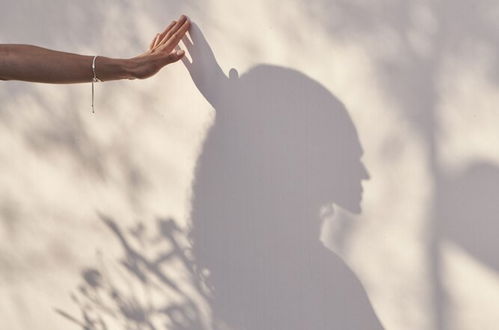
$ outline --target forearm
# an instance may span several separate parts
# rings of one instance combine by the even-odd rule
[[[95,77],[92,68],[93,56],[87,56],[57,51],[30,45],[0,44],[0,80],[17,80],[33,82],[54,83],[73,83],[90,82]],[[190,27],[190,20],[183,14],[178,21],[174,21],[162,32],[157,34],[146,52],[129,59],[116,59],[99,56],[96,61],[95,76],[103,81],[122,79],[144,79],[150,77],[158,72],[166,65],[180,60],[184,55],[184,51],[175,49]]]
[[[0,45],[0,79],[5,80],[16,80],[47,83],[73,83],[90,82],[93,77],[92,64],[93,56],[88,56],[56,51],[29,45]],[[97,78],[104,81],[122,79],[132,79],[131,68],[132,64],[130,60],[120,59],[115,59],[99,56],[96,60],[96,72]]]

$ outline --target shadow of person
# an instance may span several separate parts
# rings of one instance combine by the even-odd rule
[[[499,258],[497,254],[499,247],[499,231],[499,167],[489,163],[475,163],[456,177],[447,178],[443,184],[439,198],[438,209],[440,232],[443,237],[455,243],[480,262],[495,271],[499,271]]]
[[[199,90],[217,111],[215,121],[205,141],[197,166],[191,217],[193,253],[198,266],[208,273],[206,281],[211,290],[211,306],[215,317],[232,330],[278,330],[333,329],[350,330],[383,329],[359,280],[343,261],[320,242],[321,207],[332,202],[354,213],[361,212],[362,180],[369,177],[360,159],[362,151],[356,130],[343,104],[317,82],[297,71],[277,66],[258,65],[241,76],[232,68],[228,78],[223,74],[209,46],[198,27],[194,25],[190,34],[191,40],[184,40],[192,60],[183,60]]]

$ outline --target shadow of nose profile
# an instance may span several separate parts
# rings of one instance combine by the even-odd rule
[[[191,236],[196,264],[208,274],[206,278],[211,298],[210,304],[216,319],[231,330],[279,330],[330,329],[353,330],[383,329],[358,278],[341,259],[319,241],[321,222],[319,215],[321,206],[333,203],[353,213],[361,213],[362,181],[370,177],[361,159],[363,153],[355,127],[343,104],[322,85],[296,70],[270,65],[259,65],[240,75],[233,69],[227,78],[218,64],[212,51],[198,27],[193,25],[189,40],[184,41],[191,57],[184,62],[196,86],[216,111],[215,120],[205,141],[197,166],[191,217],[192,227]]]

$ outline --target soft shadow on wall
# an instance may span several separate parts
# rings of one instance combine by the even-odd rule
[[[204,144],[197,168],[192,209],[191,251],[180,243],[186,234],[170,220],[159,220],[157,228],[149,228],[142,224],[132,228],[121,228],[117,221],[107,217],[101,217],[121,245],[124,253],[117,266],[104,262],[98,267],[81,270],[82,284],[72,297],[80,312],[79,317],[59,308],[58,313],[83,329],[95,330],[106,329],[112,324],[127,328],[194,330],[211,329],[251,330],[336,329],[383,329],[358,278],[338,256],[323,246],[319,239],[322,225],[321,210],[332,212],[331,203],[355,213],[361,213],[362,183],[370,177],[360,159],[363,153],[355,127],[343,104],[321,85],[299,72],[278,66],[259,65],[240,77],[233,69],[229,79],[224,75],[199,28],[194,26],[191,32],[192,42],[185,40],[192,62],[185,63],[197,87],[216,110],[216,120]],[[177,277],[179,268],[184,270],[184,277]],[[206,301],[210,311],[202,308]]]
[[[343,104],[317,82],[294,70],[270,65],[259,65],[241,76],[233,69],[227,78],[217,63],[213,53],[198,27],[194,25],[190,35],[192,40],[184,40],[192,60],[183,60],[197,87],[216,110],[216,118],[203,147],[195,177],[191,236],[195,261],[200,268],[210,289],[209,300],[216,321],[231,329],[288,330],[297,329],[383,329],[358,278],[338,256],[323,246],[319,239],[322,224],[320,213],[321,207],[334,203],[354,213],[361,212],[362,181],[370,177],[361,161],[362,151],[356,130]]]

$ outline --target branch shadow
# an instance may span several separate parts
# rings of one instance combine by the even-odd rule
[[[208,329],[206,318],[199,301],[203,298],[202,282],[189,255],[189,251],[181,243],[182,231],[172,219],[158,219],[156,229],[147,228],[142,222],[130,228],[121,228],[115,220],[101,215],[101,219],[119,242],[124,253],[117,266],[110,262],[106,262],[101,254],[98,268],[86,268],[81,271],[81,286],[70,296],[80,312],[80,316],[75,316],[61,308],[55,308],[56,313],[85,330],[130,329],[142,329],[197,330]],[[178,279],[178,271],[186,272]]]

